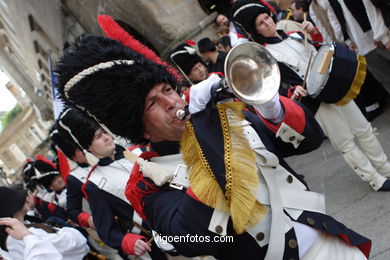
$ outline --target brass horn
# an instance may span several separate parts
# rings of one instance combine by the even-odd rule
[[[219,90],[225,90],[230,88],[238,99],[250,105],[258,105],[266,103],[274,97],[278,91],[280,83],[280,73],[278,65],[273,56],[263,47],[259,44],[254,42],[246,42],[238,45],[231,49],[225,60],[224,66],[225,78],[218,83],[217,88]],[[184,120],[189,113],[188,105],[184,110],[177,110],[176,117],[181,120]]]
[[[231,49],[226,58],[224,66],[225,77],[224,84],[231,88],[234,94],[242,101],[251,105],[263,104],[272,99],[278,91],[280,83],[280,73],[278,65],[273,56],[263,47],[259,44],[254,42],[248,42],[237,45]]]

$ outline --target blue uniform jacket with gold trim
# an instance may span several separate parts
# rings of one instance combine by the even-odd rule
[[[137,188],[145,192],[141,196],[143,205],[140,214],[144,216],[154,229],[162,235],[181,236],[201,236],[208,237],[212,242],[218,235],[208,229],[214,209],[200,202],[193,193],[190,188],[182,190],[172,189],[168,184],[158,188],[151,180],[145,179],[149,186],[142,181],[138,182]],[[322,130],[309,111],[303,105],[290,101],[282,102],[285,109],[284,123],[295,129],[300,129],[299,133],[305,137],[296,150],[292,144],[283,142],[280,138],[276,138],[275,133],[278,127],[267,122],[256,115],[245,111],[245,118],[250,122],[267,149],[278,156],[281,165],[292,174],[303,182],[302,178],[293,171],[283,159],[283,157],[306,153],[318,148],[324,139]],[[218,259],[263,259],[267,251],[267,246],[260,247],[252,236],[247,233],[238,235],[234,232],[231,220],[230,219],[227,228],[227,235],[233,236],[235,243],[201,242],[171,242],[179,253],[186,256],[212,255]],[[334,235],[338,236],[349,244],[357,246],[368,256],[371,244],[368,239],[352,231],[330,216],[318,213],[304,211],[297,221],[303,224]],[[285,235],[284,255],[283,259],[299,259],[298,245],[292,246],[287,243],[292,239],[296,239],[293,227]],[[133,205],[138,201],[127,196]],[[152,149],[159,146],[152,144]],[[158,154],[159,149],[155,149]]]

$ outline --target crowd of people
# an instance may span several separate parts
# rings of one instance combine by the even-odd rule
[[[284,161],[285,157],[308,153],[320,147],[326,136],[354,172],[376,191],[390,191],[390,163],[370,124],[383,110],[389,100],[390,34],[382,2],[370,0],[295,0],[288,10],[281,10],[275,2],[263,0],[231,0],[231,13],[215,15],[215,40],[205,37],[196,42],[189,40],[172,49],[166,62],[124,31],[110,16],[102,15],[97,19],[106,36],[86,35],[79,38],[58,60],[56,70],[58,77],[57,90],[66,107],[50,130],[51,147],[56,157],[52,160],[40,155],[27,161],[22,172],[23,186],[0,187],[0,256],[7,260],[30,259],[167,259],[320,259],[368,259],[372,242],[325,213],[324,195],[310,191],[308,183]],[[280,72],[280,85],[269,86],[272,97],[261,103],[243,103],[239,93],[223,88],[225,62],[231,50],[255,41],[266,54],[274,58]],[[325,82],[310,81],[309,70],[316,59],[326,76]],[[161,236],[177,238],[196,238],[161,241]],[[231,243],[223,242],[222,237],[232,237]],[[309,88],[319,88],[315,97]],[[122,139],[132,145],[123,145]]]

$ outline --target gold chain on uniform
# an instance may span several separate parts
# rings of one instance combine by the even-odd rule
[[[221,126],[224,139],[224,152],[225,150],[224,156],[226,176],[226,190],[225,197],[228,203],[229,204],[230,204],[231,198],[231,193],[233,182],[232,174],[231,157],[231,144],[229,130],[227,118],[225,109],[222,107],[217,106],[219,115],[221,122]]]

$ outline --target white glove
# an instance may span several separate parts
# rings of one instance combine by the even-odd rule
[[[276,93],[276,94],[271,100],[264,104],[258,105],[254,105],[254,107],[261,115],[263,118],[267,119],[276,124],[280,123],[283,119],[284,115],[284,109],[280,102],[278,93]]]
[[[212,74],[205,80],[204,80],[197,84],[192,86],[190,89],[189,113],[193,114],[200,111],[204,109],[211,98],[211,89],[213,85],[217,83],[222,79],[216,74]]]

